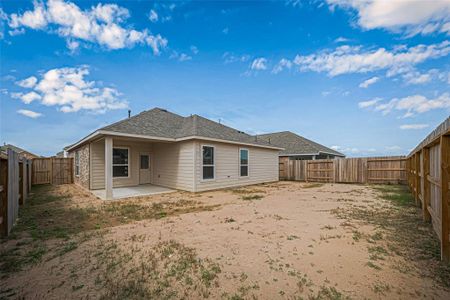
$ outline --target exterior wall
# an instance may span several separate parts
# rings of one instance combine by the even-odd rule
[[[113,139],[113,147],[125,147],[129,149],[129,177],[119,177],[113,178],[113,187],[135,186],[139,184],[139,156],[141,152],[150,153],[150,163],[152,167],[153,155],[152,157],[153,143],[117,139]],[[90,144],[91,150],[91,174],[90,189],[105,189],[105,143],[104,138]]]
[[[154,184],[182,190],[194,191],[194,149],[195,141],[185,141],[187,142],[171,143],[158,143],[154,145],[153,174],[153,182]]]
[[[196,141],[189,141],[174,143],[153,143],[114,139],[113,147],[128,147],[130,155],[129,178],[113,178],[113,187],[134,186],[139,185],[139,153],[144,152],[150,153],[150,164],[152,175],[151,183],[157,185],[194,192],[268,182],[278,181],[278,150],[274,150],[255,147],[241,147],[237,145]],[[104,139],[90,143],[90,189],[105,189],[105,166]],[[201,145],[211,145],[215,147],[215,180],[202,181],[202,164]],[[239,148],[245,148],[249,150],[249,177],[239,177]]]
[[[85,188],[89,189],[90,183],[89,185],[90,179],[90,153],[89,144],[83,146],[78,148],[74,151],[70,152],[69,157],[70,157],[74,158],[73,161],[74,183],[80,185]],[[79,163],[80,161],[79,170],[79,175],[75,175],[76,167],[75,169],[75,152],[79,151]]]
[[[195,191],[201,191],[254,184],[268,182],[279,181],[279,159],[278,157],[279,151],[275,150],[256,147],[244,146],[222,143],[215,143],[207,141],[195,141]],[[215,164],[215,178],[212,180],[202,180],[202,145],[214,146]],[[239,149],[244,148],[249,150],[249,177],[239,177]]]

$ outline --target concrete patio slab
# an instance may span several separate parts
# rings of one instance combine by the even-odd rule
[[[113,188],[113,200],[120,199],[131,197],[144,196],[158,194],[166,193],[175,192],[176,190],[160,186],[148,184],[142,185],[129,187],[125,187]],[[104,189],[100,190],[93,190],[92,193],[99,198],[106,201],[106,193]]]

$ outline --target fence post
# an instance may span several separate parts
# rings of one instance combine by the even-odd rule
[[[0,186],[2,186],[2,191],[0,191],[0,200],[1,200],[0,204],[2,207],[2,214],[0,217],[2,219],[0,223],[0,227],[2,230],[0,233],[1,236],[6,236],[8,233],[8,162],[6,159],[2,160],[0,158]]]
[[[28,168],[28,192],[31,192],[32,180],[32,169],[33,163],[32,165],[32,160],[27,160]]]
[[[450,262],[449,228],[450,224],[449,211],[449,205],[450,195],[449,191],[450,173],[450,136],[442,135],[440,139],[441,155],[440,168],[441,166],[441,211],[442,215],[441,220],[441,257],[446,263]]]
[[[418,191],[419,187],[419,170],[418,157],[418,153],[417,151],[414,155],[415,175],[414,178],[415,194],[414,192],[415,204],[418,205],[419,199],[418,195],[419,195]]]
[[[307,160],[305,163],[305,182],[308,182],[309,181],[308,177],[309,171],[309,164]]]
[[[430,149],[428,148],[423,148],[423,169],[422,173],[424,182],[424,190],[422,191],[423,203],[423,220],[427,222],[431,220],[430,212],[429,214],[428,208],[430,205],[430,183],[428,179],[428,177],[430,174]]]

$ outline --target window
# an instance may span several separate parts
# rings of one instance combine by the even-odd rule
[[[146,170],[149,169],[149,156],[147,155],[141,155],[140,158],[140,169]]]
[[[129,149],[127,148],[113,148],[113,177],[128,177],[129,173]]]
[[[248,161],[249,151],[246,149],[240,149],[240,175],[241,177],[245,177],[248,176]]]
[[[79,151],[76,151],[75,154],[75,175],[78,176],[80,175],[80,164]]]
[[[214,147],[210,146],[203,146],[202,149],[202,175],[204,180],[210,179],[214,179]]]

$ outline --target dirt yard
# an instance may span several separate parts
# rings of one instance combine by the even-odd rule
[[[409,299],[413,298],[450,299],[450,267],[439,261],[439,244],[429,224],[422,222],[420,213],[403,186],[373,186],[280,182],[237,189],[223,190],[196,194],[181,192],[110,202],[101,201],[74,185],[36,187],[26,206],[21,209],[19,222],[11,235],[0,243],[0,298],[53,299],[180,299],[216,298],[225,299]]]

